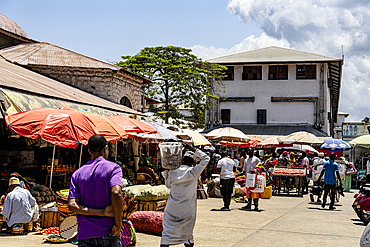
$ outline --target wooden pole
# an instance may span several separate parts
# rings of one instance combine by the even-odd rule
[[[56,145],[54,145],[53,148],[52,162],[51,167],[50,179],[50,183],[49,188],[51,188],[52,182],[53,168],[54,164],[55,152]]]
[[[118,139],[115,144],[115,161],[117,161],[117,160],[118,152],[117,154],[118,150],[118,146],[117,148],[118,144]]]
[[[80,169],[82,157],[83,145],[82,143],[81,146],[81,147],[79,159],[79,167]]]

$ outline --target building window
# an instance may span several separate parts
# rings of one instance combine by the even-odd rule
[[[259,109],[261,110],[257,110],[257,124],[266,124],[267,120],[266,122],[267,116],[267,110],[265,109]]]
[[[225,76],[223,80],[234,80],[234,66],[227,66],[226,65],[227,69],[225,73]]]
[[[230,109],[221,109],[221,116],[222,124],[230,124]]]
[[[242,79],[245,80],[262,80],[262,66],[243,66],[243,70]]]
[[[288,65],[273,65],[269,66],[269,80],[287,80],[288,78]]]
[[[120,103],[121,104],[127,107],[132,108],[132,105],[128,97],[125,96],[121,98]]]
[[[297,79],[316,79],[316,65],[297,65],[296,78]]]

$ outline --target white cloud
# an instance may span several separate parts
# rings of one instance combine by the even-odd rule
[[[258,38],[253,35],[249,36],[240,43],[229,49],[219,48],[212,46],[197,45],[192,47],[191,48],[194,54],[203,59],[206,59],[226,55],[231,54],[257,49],[262,47],[275,46],[290,48],[289,43],[284,39],[277,39],[273,37],[266,35],[266,33],[262,33]]]
[[[252,23],[264,32],[259,37],[249,36],[240,43],[229,49],[210,47],[199,45],[192,47],[194,54],[205,59],[274,45],[335,57],[341,57],[341,45],[344,45],[345,57],[345,64],[343,68],[342,87],[340,99],[340,111],[350,113],[349,121],[358,121],[369,115],[370,101],[369,97],[370,83],[370,36],[370,2],[365,0],[352,1],[338,0],[249,0],[231,0],[227,6],[230,13],[237,16],[245,23]]]

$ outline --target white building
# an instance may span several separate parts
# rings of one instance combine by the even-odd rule
[[[307,131],[319,136],[333,135],[334,126],[337,118],[343,59],[336,58],[288,49],[276,47],[268,47],[266,48],[210,59],[209,62],[223,65],[228,67],[227,76],[223,82],[223,88],[218,87],[213,92],[221,97],[211,105],[211,109],[206,112],[206,130],[222,126],[232,126],[241,130],[248,135],[287,135],[296,131]]]

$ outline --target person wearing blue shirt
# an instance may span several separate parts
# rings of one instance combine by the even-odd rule
[[[334,205],[336,188],[336,182],[337,184],[336,177],[337,177],[340,182],[340,186],[342,186],[342,183],[339,172],[339,168],[338,164],[334,161],[336,156],[334,152],[331,152],[329,156],[330,160],[325,162],[323,166],[323,168],[320,175],[318,179],[319,182],[321,178],[325,173],[324,180],[324,193],[323,197],[322,208],[325,208],[326,200],[329,193],[330,191],[330,203],[329,210],[333,210],[335,209]]]

